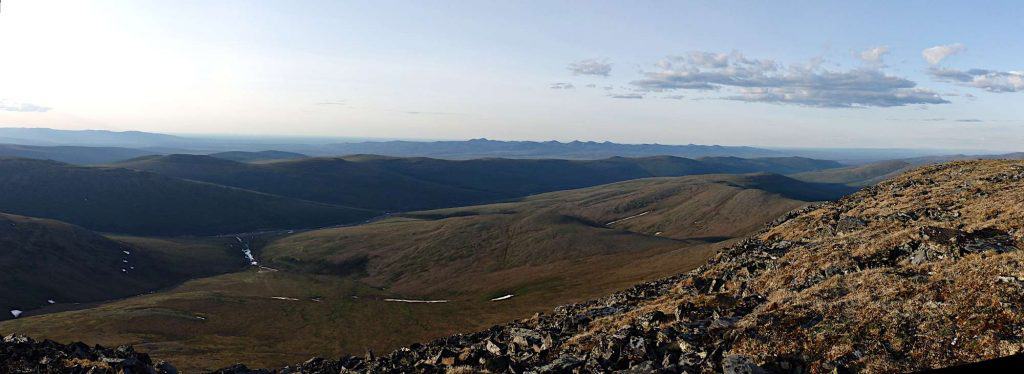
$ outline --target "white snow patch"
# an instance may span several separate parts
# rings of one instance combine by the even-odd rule
[[[415,303],[446,303],[450,301],[448,300],[418,300],[398,299],[394,299],[388,298],[383,301],[390,302]]]
[[[123,251],[122,252],[126,255],[130,255],[131,253],[129,251],[125,250]]]
[[[243,244],[244,247],[242,252],[246,260],[253,266],[257,266],[258,262],[256,261],[248,244],[243,242],[240,237],[235,237],[239,242]]]
[[[50,304],[55,304],[55,301],[51,299],[50,299],[46,301]]]
[[[23,311],[14,309],[16,310],[11,310],[10,313],[15,317],[13,318],[18,318],[23,312]]]
[[[663,233],[660,231],[653,234],[656,236],[659,236]]]
[[[201,316],[196,316],[196,319],[201,320],[206,320],[206,318]]]
[[[509,299],[515,296],[513,294],[509,294],[507,295],[491,299],[490,301],[501,301]]]
[[[295,301],[299,301],[299,299],[295,298],[285,297],[279,296],[275,296],[270,298],[280,300]]]
[[[610,226],[614,224],[618,223],[635,218],[646,215],[646,214],[650,213],[650,211],[646,211],[641,213],[631,216],[617,220],[606,223],[606,226]]]
[[[125,272],[126,274],[127,270],[123,268],[121,270],[124,274]]]

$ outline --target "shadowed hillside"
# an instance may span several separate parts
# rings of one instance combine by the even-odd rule
[[[366,225],[309,231],[273,241],[255,255],[265,268],[195,280],[171,290],[107,304],[92,309],[30,317],[0,324],[0,333],[16,331],[61,341],[76,340],[107,344],[132,343],[187,370],[209,369],[242,361],[266,367],[302,360],[312,354],[333,356],[388,349],[449,334],[470,331],[542,311],[563,303],[580,301],[612,292],[628,285],[699,266],[717,249],[729,244],[785,212],[808,203],[797,198],[816,199],[835,186],[817,186],[773,175],[713,175],[676,178],[653,178],[533,196],[515,202],[410,213]]]
[[[366,155],[349,156],[342,158],[313,158],[258,164],[244,164],[205,156],[183,155],[145,157],[116,164],[120,167],[153,172],[168,176],[220,184],[313,201],[387,211],[404,211],[476,204],[510,199],[538,193],[585,187],[633,179],[661,176],[681,176],[699,174],[764,172],[789,173],[838,167],[836,162],[799,158],[779,158],[745,159],[728,157],[693,159],[675,157],[615,158],[588,161],[489,159],[455,161],[426,158],[400,158]]]
[[[28,311],[45,306],[104,300],[135,295],[196,277],[216,274],[238,269],[244,264],[239,252],[215,240],[198,241],[141,239],[125,237],[119,240],[111,239],[78,227],[57,221],[4,214],[0,214],[0,285],[1,320],[14,316],[7,311],[14,310]]]
[[[181,180],[155,174],[124,169],[79,167],[51,161],[20,159],[0,159],[0,211],[30,216],[50,218],[77,224],[96,231],[142,234],[172,235],[177,234],[213,234],[283,228],[320,227],[343,223],[358,222],[379,214],[371,211],[322,204],[204,183]]]

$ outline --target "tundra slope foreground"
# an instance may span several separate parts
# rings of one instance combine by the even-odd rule
[[[903,372],[944,367],[1019,353],[1024,347],[1024,315],[1018,309],[1024,302],[1024,254],[1020,251],[1024,237],[1024,161],[974,161],[924,167],[842,199],[787,215],[760,233],[719,253],[706,265],[688,273],[648,283],[596,300],[557,308],[552,312],[467,335],[458,335],[404,348],[379,357],[344,357],[339,360],[313,360],[282,371],[335,372],[343,368],[369,372],[431,371],[464,366],[469,370],[510,371],[564,371],[599,372],[626,369],[638,371],[715,371],[748,370],[830,372],[834,370],[865,372]]]

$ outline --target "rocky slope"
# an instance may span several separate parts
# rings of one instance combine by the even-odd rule
[[[924,167],[842,199],[790,213],[748,240],[722,251],[706,265],[688,273],[640,285],[598,300],[560,307],[553,311],[472,334],[453,336],[404,348],[384,355],[347,356],[337,360],[313,359],[277,372],[333,373],[349,370],[360,372],[659,372],[906,372],[951,366],[1017,354],[1024,346],[1024,254],[1024,161],[974,161]],[[250,372],[243,366],[222,369],[222,373]]]

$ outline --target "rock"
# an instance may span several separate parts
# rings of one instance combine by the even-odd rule
[[[168,362],[160,361],[154,367],[158,374],[179,374],[178,370],[172,365]]]
[[[726,356],[722,361],[722,370],[723,374],[764,374],[767,372],[754,363],[754,362],[750,357],[741,355],[732,355],[730,356]]]

